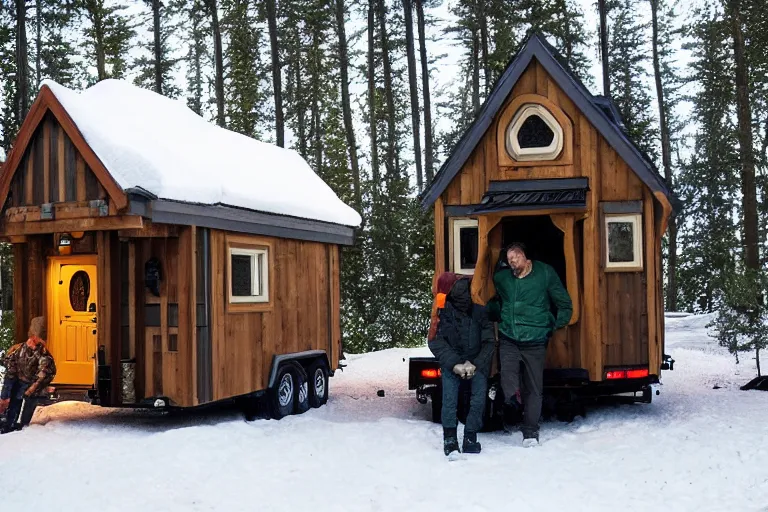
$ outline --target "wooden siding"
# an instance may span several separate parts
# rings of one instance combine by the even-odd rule
[[[20,164],[12,180],[9,206],[27,206],[65,202],[80,202],[108,198],[107,193],[72,141],[52,114],[48,112],[34,132],[21,159]]]
[[[232,311],[227,308],[226,280],[228,261],[228,233],[211,230],[212,306],[212,346],[213,400],[221,399],[267,388],[273,355],[319,349],[328,351],[332,371],[336,367],[340,353],[338,248],[318,243],[263,237],[248,237],[253,244],[271,243],[269,289],[270,299],[269,306],[260,311]],[[245,237],[237,236],[239,242]]]
[[[444,270],[450,233],[445,232],[445,207],[479,204],[490,181],[576,177],[588,177],[590,188],[583,220],[577,222],[574,243],[578,265],[578,301],[581,306],[577,322],[553,336],[547,358],[547,368],[581,367],[588,370],[592,380],[602,380],[604,368],[611,365],[650,364],[652,373],[657,373],[663,341],[663,303],[660,292],[659,226],[655,226],[652,196],[642,182],[539,64],[534,60],[523,74],[461,171],[435,203],[435,275]],[[563,150],[556,161],[510,165],[507,158],[500,162],[498,145],[499,135],[506,127],[502,121],[511,118],[523,95],[538,95],[546,106],[569,121],[572,140],[572,153]],[[614,201],[643,201],[644,264],[642,272],[604,272],[602,260],[604,245],[600,203]]]

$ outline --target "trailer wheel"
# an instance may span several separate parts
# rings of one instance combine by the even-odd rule
[[[289,365],[279,367],[275,386],[270,391],[270,397],[272,413],[273,418],[280,419],[293,413],[294,409],[294,403],[297,395],[296,390],[296,375]]]
[[[296,414],[302,414],[308,410],[309,410],[309,386],[307,380],[302,373],[298,372],[296,374],[296,388],[295,411]]]
[[[329,376],[326,366],[323,361],[319,360],[311,364],[308,370],[309,405],[313,408],[319,408],[327,402],[328,398]]]

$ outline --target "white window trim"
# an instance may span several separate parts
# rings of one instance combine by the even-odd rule
[[[259,249],[252,249],[237,247],[228,247],[228,264],[230,267],[228,289],[229,287],[229,301],[232,303],[264,303],[269,302],[269,267],[268,260],[269,256],[267,248]],[[232,289],[232,255],[243,255],[251,257],[252,287],[252,295],[248,296],[234,296]],[[258,268],[259,255],[263,255],[261,268]],[[263,294],[258,294],[258,287],[260,283]]]
[[[605,248],[605,263],[606,269],[611,269],[620,270],[624,269],[637,270],[643,268],[642,239],[642,213],[635,214],[605,215],[604,226],[605,238],[604,242]],[[633,261],[625,262],[611,262],[609,258],[609,232],[608,225],[613,222],[629,223],[633,224],[633,252],[635,257]]]
[[[452,259],[453,272],[458,274],[469,275],[474,275],[474,269],[461,269],[460,238],[460,233],[462,228],[473,228],[478,229],[478,219],[453,219],[452,238],[452,246],[453,250]]]
[[[526,161],[553,160],[559,155],[563,148],[563,132],[562,128],[555,118],[543,105],[529,103],[523,105],[517,112],[508,126],[505,135],[505,142],[506,150],[513,159],[520,161]],[[518,140],[518,133],[524,122],[532,115],[538,115],[550,128],[554,134],[553,139],[549,146],[542,148],[520,148]]]

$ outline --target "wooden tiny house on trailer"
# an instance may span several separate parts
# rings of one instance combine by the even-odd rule
[[[179,103],[120,81],[106,80],[79,94],[48,81],[43,85],[0,174],[0,197],[4,207],[0,235],[13,244],[16,339],[23,341],[30,318],[44,314],[48,321],[48,345],[59,371],[52,384],[54,398],[84,398],[105,406],[191,407],[234,397],[252,405],[249,399],[268,392],[275,418],[324,404],[328,393],[328,378],[337,368],[341,353],[339,246],[351,244],[360,216],[341,201],[297,154],[209,124]]]
[[[573,301],[573,314],[567,327],[554,333],[548,347],[544,387],[594,395],[628,393],[639,401],[651,401],[651,388],[665,368],[661,244],[675,200],[664,180],[626,134],[618,111],[609,99],[593,96],[562,64],[554,49],[541,37],[533,33],[499,79],[476,117],[421,198],[424,208],[435,207],[435,276],[444,271],[473,274],[472,291],[474,301],[484,305],[495,293],[492,278],[503,247],[514,241],[525,242],[533,257],[554,266]],[[417,358],[411,363],[410,388],[417,389],[422,402],[435,390],[429,358]]]

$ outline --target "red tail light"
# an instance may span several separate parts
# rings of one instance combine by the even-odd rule
[[[642,369],[619,369],[613,370],[606,372],[606,380],[627,379],[643,378],[649,376],[649,371],[646,367]]]
[[[432,379],[438,378],[441,377],[441,371],[438,367],[438,369],[423,369],[421,372],[421,376],[425,378]]]

